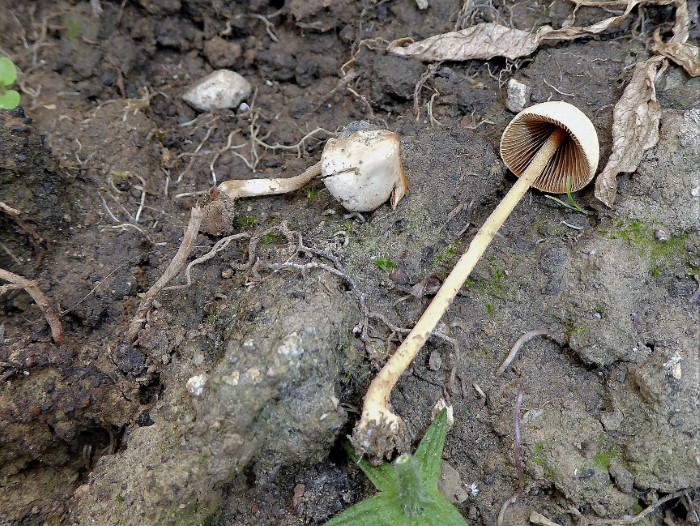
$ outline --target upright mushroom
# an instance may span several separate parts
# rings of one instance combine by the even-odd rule
[[[412,362],[451,303],[498,230],[526,192],[531,187],[554,193],[579,190],[593,178],[599,159],[599,149],[597,135],[591,122],[581,111],[567,103],[558,101],[538,104],[524,110],[514,118],[503,133],[500,149],[503,160],[508,168],[520,178],[480,228],[466,252],[459,260],[418,322],[372,382],[365,397],[362,415],[353,432],[352,441],[357,450],[376,458],[390,455],[396,447],[404,448],[404,422],[391,410],[390,399],[391,390],[401,375]]]

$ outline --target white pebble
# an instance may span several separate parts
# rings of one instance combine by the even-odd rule
[[[233,71],[223,69],[215,71],[191,85],[185,92],[182,97],[188,104],[201,111],[216,109],[235,108],[252,93],[252,86],[245,78]]]
[[[507,84],[507,98],[506,105],[508,110],[514,113],[518,113],[523,110],[529,101],[530,93],[530,87],[514,79],[510,79]]]
[[[189,393],[193,396],[199,397],[204,394],[204,389],[206,385],[208,377],[206,373],[205,373],[189,378],[186,384],[186,387]]]

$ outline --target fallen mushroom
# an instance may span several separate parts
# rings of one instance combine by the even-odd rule
[[[346,210],[353,212],[364,212],[373,211],[389,199],[394,209],[408,188],[400,156],[400,139],[398,135],[387,130],[377,129],[364,122],[350,124],[335,138],[328,140],[324,148],[320,162],[310,167],[300,175],[289,178],[280,178],[224,181],[218,186],[218,190],[231,199],[243,197],[284,194],[302,188],[319,175],[330,192],[343,206]]]
[[[143,298],[129,326],[126,337],[132,343],[136,340],[155,297],[182,269],[193,248],[195,239],[200,231],[215,235],[221,235],[230,231],[235,212],[235,200],[242,197],[285,194],[299,189],[320,175],[333,196],[350,212],[371,212],[391,197],[391,204],[394,209],[407,190],[407,183],[400,156],[400,137],[395,133],[375,128],[364,122],[349,123],[336,139],[329,139],[323,151],[321,161],[308,168],[300,175],[289,178],[273,178],[223,181],[210,195],[211,199],[203,208],[194,207],[180,248],[164,273]]]
[[[353,432],[352,441],[355,449],[376,459],[389,456],[396,448],[405,449],[405,426],[401,418],[391,410],[390,394],[399,377],[409,366],[451,304],[460,289],[498,230],[526,192],[531,187],[550,193],[565,193],[568,185],[571,191],[577,191],[592,179],[598,164],[599,150],[597,135],[591,121],[579,110],[566,102],[547,102],[530,107],[517,114],[503,133],[500,148],[502,159],[508,167],[519,179],[477,232],[468,249],[445,280],[433,300],[414,327],[372,382],[365,397],[362,415]]]

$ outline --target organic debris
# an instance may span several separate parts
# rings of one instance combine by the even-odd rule
[[[433,36],[421,41],[413,42],[410,38],[397,40],[388,45],[388,50],[397,55],[416,58],[423,61],[445,61],[486,60],[496,57],[502,57],[513,60],[531,55],[542,45],[555,45],[562,42],[599,34],[622,24],[637,5],[675,5],[678,12],[687,14],[687,3],[683,0],[634,0],[607,2],[602,2],[583,0],[571,0],[576,4],[576,8],[563,27],[558,30],[546,25],[540,27],[535,31],[525,31],[493,23],[481,23],[459,31],[454,31]],[[620,15],[608,18],[586,27],[576,27],[572,25],[577,9],[582,6],[607,8],[625,7],[625,11]]]
[[[300,175],[289,178],[278,178],[225,181],[218,186],[218,190],[230,198],[283,194],[300,189],[315,178],[320,176],[331,194],[350,212],[367,212],[375,210],[390,198],[392,208],[396,207],[407,191],[408,185],[400,157],[400,137],[395,133],[373,127],[364,122],[349,123],[337,137],[329,139],[324,148],[320,162],[310,167]]]
[[[700,76],[700,48],[687,43],[690,21],[687,2],[683,0],[625,0],[606,2],[591,0],[572,0],[576,7],[561,29],[554,29],[548,25],[542,26],[533,32],[511,28],[495,23],[481,23],[465,29],[433,36],[415,43],[410,39],[402,39],[392,42],[388,48],[392,53],[425,61],[444,61],[487,60],[494,57],[502,57],[513,60],[531,55],[542,45],[551,45],[601,33],[619,26],[626,20],[633,8],[639,5],[672,5],[677,9],[672,38],[664,43],[657,28],[649,50],[658,55],[636,64],[632,79],[615,108],[613,130],[613,149],[608,163],[596,182],[595,196],[609,207],[613,206],[617,186],[616,175],[622,172],[632,172],[637,168],[644,152],[655,145],[658,140],[660,108],[656,98],[654,83],[665,71],[667,58],[682,66],[690,76]],[[586,27],[573,27],[576,12],[581,6],[606,8],[625,7],[624,12]]]
[[[0,269],[0,279],[8,282],[11,284],[0,286],[0,296],[6,292],[13,289],[24,289],[41,309],[50,328],[53,341],[59,346],[63,341],[63,329],[55,310],[47,298],[39,288],[36,282],[27,279],[23,277],[8,271]]]
[[[614,110],[612,134],[613,141],[611,154],[605,167],[596,179],[595,186],[595,196],[610,208],[614,203],[617,186],[617,175],[622,172],[632,172],[637,168],[645,151],[655,146],[659,138],[660,106],[656,98],[655,79],[665,66],[665,58],[657,56],[635,65],[632,77]]]

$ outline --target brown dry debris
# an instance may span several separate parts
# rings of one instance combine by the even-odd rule
[[[645,151],[655,146],[659,138],[660,106],[656,98],[655,77],[662,72],[666,65],[665,58],[657,56],[635,65],[632,78],[614,109],[612,135],[613,139],[612,152],[606,166],[598,176],[595,183],[595,197],[611,208],[614,202],[617,186],[617,175],[622,172],[632,172],[637,168]]]
[[[520,30],[493,23],[481,23],[465,29],[432,36],[422,41],[406,43],[406,39],[398,40],[390,44],[388,49],[394,54],[416,58],[423,61],[437,61],[487,60],[494,57],[504,57],[512,60],[530,55],[541,45],[554,45],[561,42],[598,34],[618,26],[624,22],[634,7],[641,4],[652,5],[676,5],[678,12],[687,14],[687,6],[684,0],[630,0],[619,2],[600,2],[584,0],[573,0],[577,7],[567,21],[569,25],[560,29],[555,29],[547,25],[542,26],[534,32]],[[582,6],[595,7],[625,7],[625,11],[620,15],[610,17],[586,27],[576,27],[572,25],[577,9]],[[673,34],[677,34],[678,21]]]

